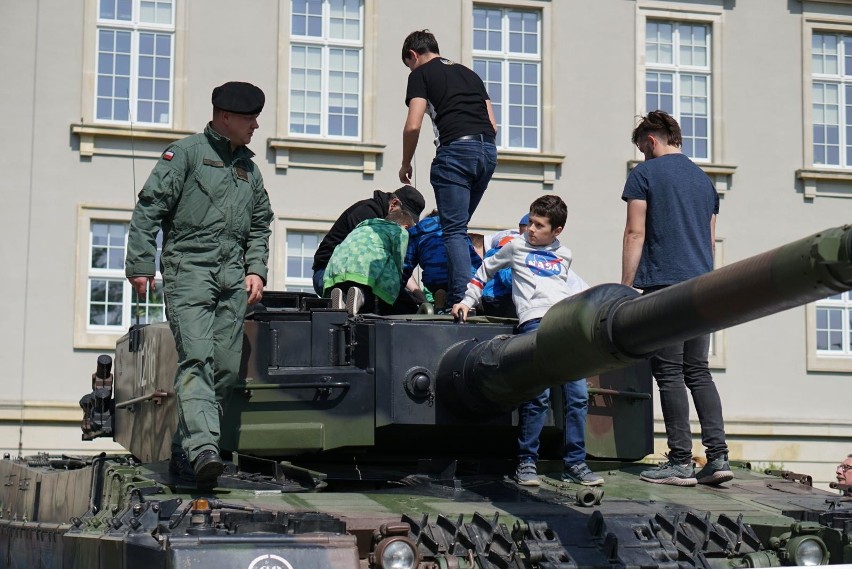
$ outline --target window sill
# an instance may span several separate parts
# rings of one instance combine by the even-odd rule
[[[737,167],[738,166],[710,163],[693,162],[706,173],[711,180],[717,192],[720,196],[724,196],[732,188],[732,179]],[[631,170],[644,161],[636,160],[628,160],[628,170]]]
[[[71,133],[80,137],[79,152],[81,157],[91,157],[95,155],[132,156],[157,158],[161,153],[163,144],[175,141],[196,133],[191,131],[182,131],[171,129],[139,127],[130,128],[129,126],[80,124],[71,124]],[[142,143],[138,149],[133,143],[138,141]]]
[[[848,373],[852,372],[852,357],[848,356],[826,356],[809,353],[807,360],[807,370],[817,372],[835,372]]]
[[[547,186],[552,186],[555,182],[558,169],[564,161],[566,155],[503,150],[498,150],[498,168],[493,175],[493,179],[530,181],[539,182]]]
[[[285,138],[271,138],[267,140],[268,147],[275,151],[275,168],[285,170],[290,167],[294,167],[352,171],[360,171],[365,175],[375,175],[378,157],[384,154],[385,145],[356,142],[351,143],[342,141],[312,140]],[[330,154],[333,160],[329,160]]]
[[[805,199],[813,199],[817,197],[829,197],[852,198],[852,191],[848,187],[848,183],[852,181],[852,171],[848,170],[821,168],[812,168],[810,169],[800,169],[796,171],[796,176],[803,181],[804,190],[803,194]],[[826,184],[832,185],[827,189]],[[821,191],[820,187],[821,183],[823,187]]]

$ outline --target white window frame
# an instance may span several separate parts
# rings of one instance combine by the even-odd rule
[[[364,128],[365,86],[364,76],[365,48],[364,44],[365,30],[365,0],[359,1],[359,39],[353,40],[330,38],[330,0],[322,0],[322,37],[296,35],[292,28],[292,10],[293,0],[288,1],[288,28],[290,32],[287,73],[288,79],[288,90],[286,120],[288,137],[308,139],[360,141],[363,137]],[[291,123],[293,71],[292,67],[293,47],[320,48],[322,57],[321,70],[320,134],[293,132]],[[356,135],[329,134],[329,97],[330,51],[336,49],[357,50],[359,55],[358,74],[358,127]]]
[[[175,95],[175,63],[176,51],[175,40],[177,0],[172,1],[171,20],[168,24],[148,23],[140,22],[142,4],[153,3],[149,0],[132,0],[132,19],[128,21],[114,19],[108,20],[100,18],[100,4],[102,0],[95,0],[95,16],[97,25],[94,44],[94,85],[92,101],[92,116],[96,122],[101,124],[124,125],[131,124],[135,125],[168,128],[174,124]],[[128,120],[98,118],[98,106],[99,60],[100,48],[99,41],[101,29],[131,33],[129,91],[128,95],[129,115]],[[162,122],[141,120],[138,116],[139,96],[138,89],[139,79],[139,37],[146,33],[166,35],[170,38],[169,78],[168,121]]]
[[[803,16],[802,35],[802,71],[803,129],[804,133],[803,148],[803,167],[796,172],[798,178],[802,180],[804,199],[811,200],[817,197],[852,198],[846,187],[852,180],[852,163],[844,167],[819,164],[814,164],[813,109],[813,89],[814,75],[812,65],[812,43],[814,34],[827,34],[852,35],[852,16],[841,16],[809,10],[815,6],[805,5],[806,10]]]
[[[852,292],[841,293],[841,299],[826,298],[807,305],[806,310],[807,342],[807,371],[840,372],[852,372],[852,347],[850,343],[852,339],[852,298]],[[843,350],[838,351],[819,349],[817,343],[817,312],[819,308],[833,308],[842,310],[841,329]]]
[[[523,5],[500,6],[482,2],[473,2],[472,13],[479,9],[501,11],[501,33],[502,39],[500,50],[492,50],[476,49],[473,45],[473,22],[469,31],[471,38],[471,56],[474,69],[477,61],[499,62],[501,69],[500,94],[500,109],[495,109],[495,119],[498,125],[497,146],[502,149],[524,152],[537,152],[542,149],[543,131],[542,127],[543,115],[543,46],[542,35],[544,15],[541,9]],[[536,86],[538,91],[536,105],[536,146],[511,146],[509,120],[510,112],[510,93],[509,66],[516,63],[527,64],[536,64],[538,79]],[[529,54],[509,51],[509,15],[513,12],[535,13],[537,20],[536,31],[537,53]],[[489,91],[490,96],[495,96]]]
[[[817,84],[837,86],[838,94],[836,103],[838,120],[837,124],[838,134],[838,163],[816,162],[816,145],[813,137],[811,141],[812,165],[816,168],[841,169],[852,169],[852,159],[847,160],[848,148],[852,143],[846,135],[846,131],[852,116],[848,116],[852,111],[848,108],[852,103],[852,96],[846,97],[847,88],[852,89],[852,74],[847,75],[843,71],[845,67],[844,56],[852,58],[852,53],[847,53],[844,37],[852,40],[852,33],[841,33],[836,30],[831,31],[823,30],[813,30],[811,36],[811,48],[810,52],[811,72],[810,83],[811,91],[811,111],[810,130],[812,138],[816,119],[814,106],[816,102],[814,92]],[[837,74],[817,73],[813,64],[813,41],[817,36],[836,37],[838,41],[837,50]],[[851,45],[848,51],[852,51]]]
[[[124,274],[124,265],[119,269],[107,269],[91,268],[91,259],[92,247],[91,232],[92,224],[100,222],[129,225],[132,211],[122,208],[92,205],[80,205],[78,211],[77,260],[77,284],[75,298],[74,348],[90,348],[105,349],[114,348],[116,340],[126,333],[132,323],[132,289]],[[90,278],[97,278],[122,282],[122,325],[90,325]],[[155,277],[159,289],[162,294],[162,277],[158,267]],[[125,252],[127,241],[125,236]]]
[[[636,30],[638,62],[636,69],[636,97],[637,105],[636,114],[640,116],[657,109],[645,109],[646,93],[646,72],[665,68],[657,65],[650,66],[646,61],[646,27],[648,20],[664,21],[675,24],[706,25],[709,29],[708,52],[709,68],[684,68],[683,71],[691,74],[697,71],[708,74],[710,81],[710,88],[708,94],[709,117],[708,126],[708,157],[704,159],[692,158],[711,176],[719,193],[727,192],[729,177],[733,175],[734,167],[720,164],[724,147],[722,123],[722,74],[721,70],[722,52],[722,24],[723,8],[719,6],[666,6],[658,2],[639,0],[637,4]],[[677,90],[677,84],[675,90],[675,118],[679,120]],[[635,156],[638,160],[641,156],[637,150]]]
[[[275,290],[290,290],[290,287],[299,288],[309,291],[313,291],[313,273],[305,277],[299,278],[288,277],[287,272],[288,242],[287,237],[290,232],[307,233],[317,233],[321,241],[336,219],[324,218],[284,218],[278,219],[278,227],[273,232],[271,241],[273,245],[271,254],[270,279],[273,283],[266,286]]]
[[[317,246],[320,244],[327,231],[319,230],[306,230],[289,227],[284,234],[283,238],[284,246],[284,261],[282,265],[282,269],[284,284],[284,290],[293,290],[313,293],[313,271],[309,269],[309,273],[305,276],[301,277],[293,276],[288,273],[289,259],[291,255],[290,237],[294,234],[302,235],[313,234],[317,235]],[[312,263],[315,250],[309,256],[299,255],[300,258],[304,259],[309,258]],[[300,252],[305,252],[303,247]]]

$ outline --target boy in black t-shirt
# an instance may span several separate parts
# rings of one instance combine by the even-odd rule
[[[403,133],[403,154],[399,177],[404,183],[410,183],[412,172],[411,164],[417,144],[424,114],[428,111],[433,123],[437,151],[431,167],[430,180],[434,190],[448,256],[449,282],[448,307],[461,301],[470,277],[470,261],[467,242],[467,225],[486,189],[496,166],[496,124],[490,99],[479,76],[468,68],[440,56],[436,38],[427,30],[413,32],[405,39],[402,50],[402,62],[410,69],[406,97],[408,113]]]

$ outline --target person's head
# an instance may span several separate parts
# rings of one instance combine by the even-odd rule
[[[389,212],[385,219],[385,220],[393,222],[406,229],[413,226],[416,222],[410,213],[402,209],[396,209],[396,210]]]
[[[388,212],[399,210],[404,210],[411,216],[415,223],[419,222],[419,217],[425,207],[425,200],[421,193],[415,188],[409,185],[405,185],[394,191],[388,205]]]
[[[404,41],[402,49],[402,63],[412,71],[433,57],[440,54],[436,37],[427,29],[411,32]]]
[[[229,139],[232,149],[249,144],[254,132],[259,127],[257,118],[262,110],[265,102],[265,95],[261,89],[249,83],[235,81],[226,83],[213,89],[211,100],[213,107],[213,118],[212,122],[214,130]]]
[[[527,227],[529,224],[529,214],[527,213],[519,220],[518,227],[518,233],[523,234],[526,232]]]
[[[846,485],[852,486],[852,454],[850,454],[836,467],[836,478],[838,483]]]
[[[632,141],[642,153],[647,161],[668,153],[678,152],[682,144],[682,139],[680,126],[672,116],[661,110],[656,110],[641,118],[632,133]]]
[[[530,206],[529,223],[526,233],[528,242],[535,246],[544,246],[552,243],[562,231],[567,219],[567,207],[564,201],[558,196],[552,194],[543,196],[535,200]]]

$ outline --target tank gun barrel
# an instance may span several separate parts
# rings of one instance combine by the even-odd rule
[[[615,284],[600,285],[558,303],[547,312],[537,332],[515,336],[501,336],[487,342],[467,342],[453,348],[444,356],[439,377],[443,388],[454,392],[453,398],[469,411],[487,411],[495,406],[510,407],[535,396],[548,386],[579,379],[628,366],[646,358],[662,347],[766,316],[852,289],[852,224],[829,229],[676,285],[642,296],[632,288]]]

